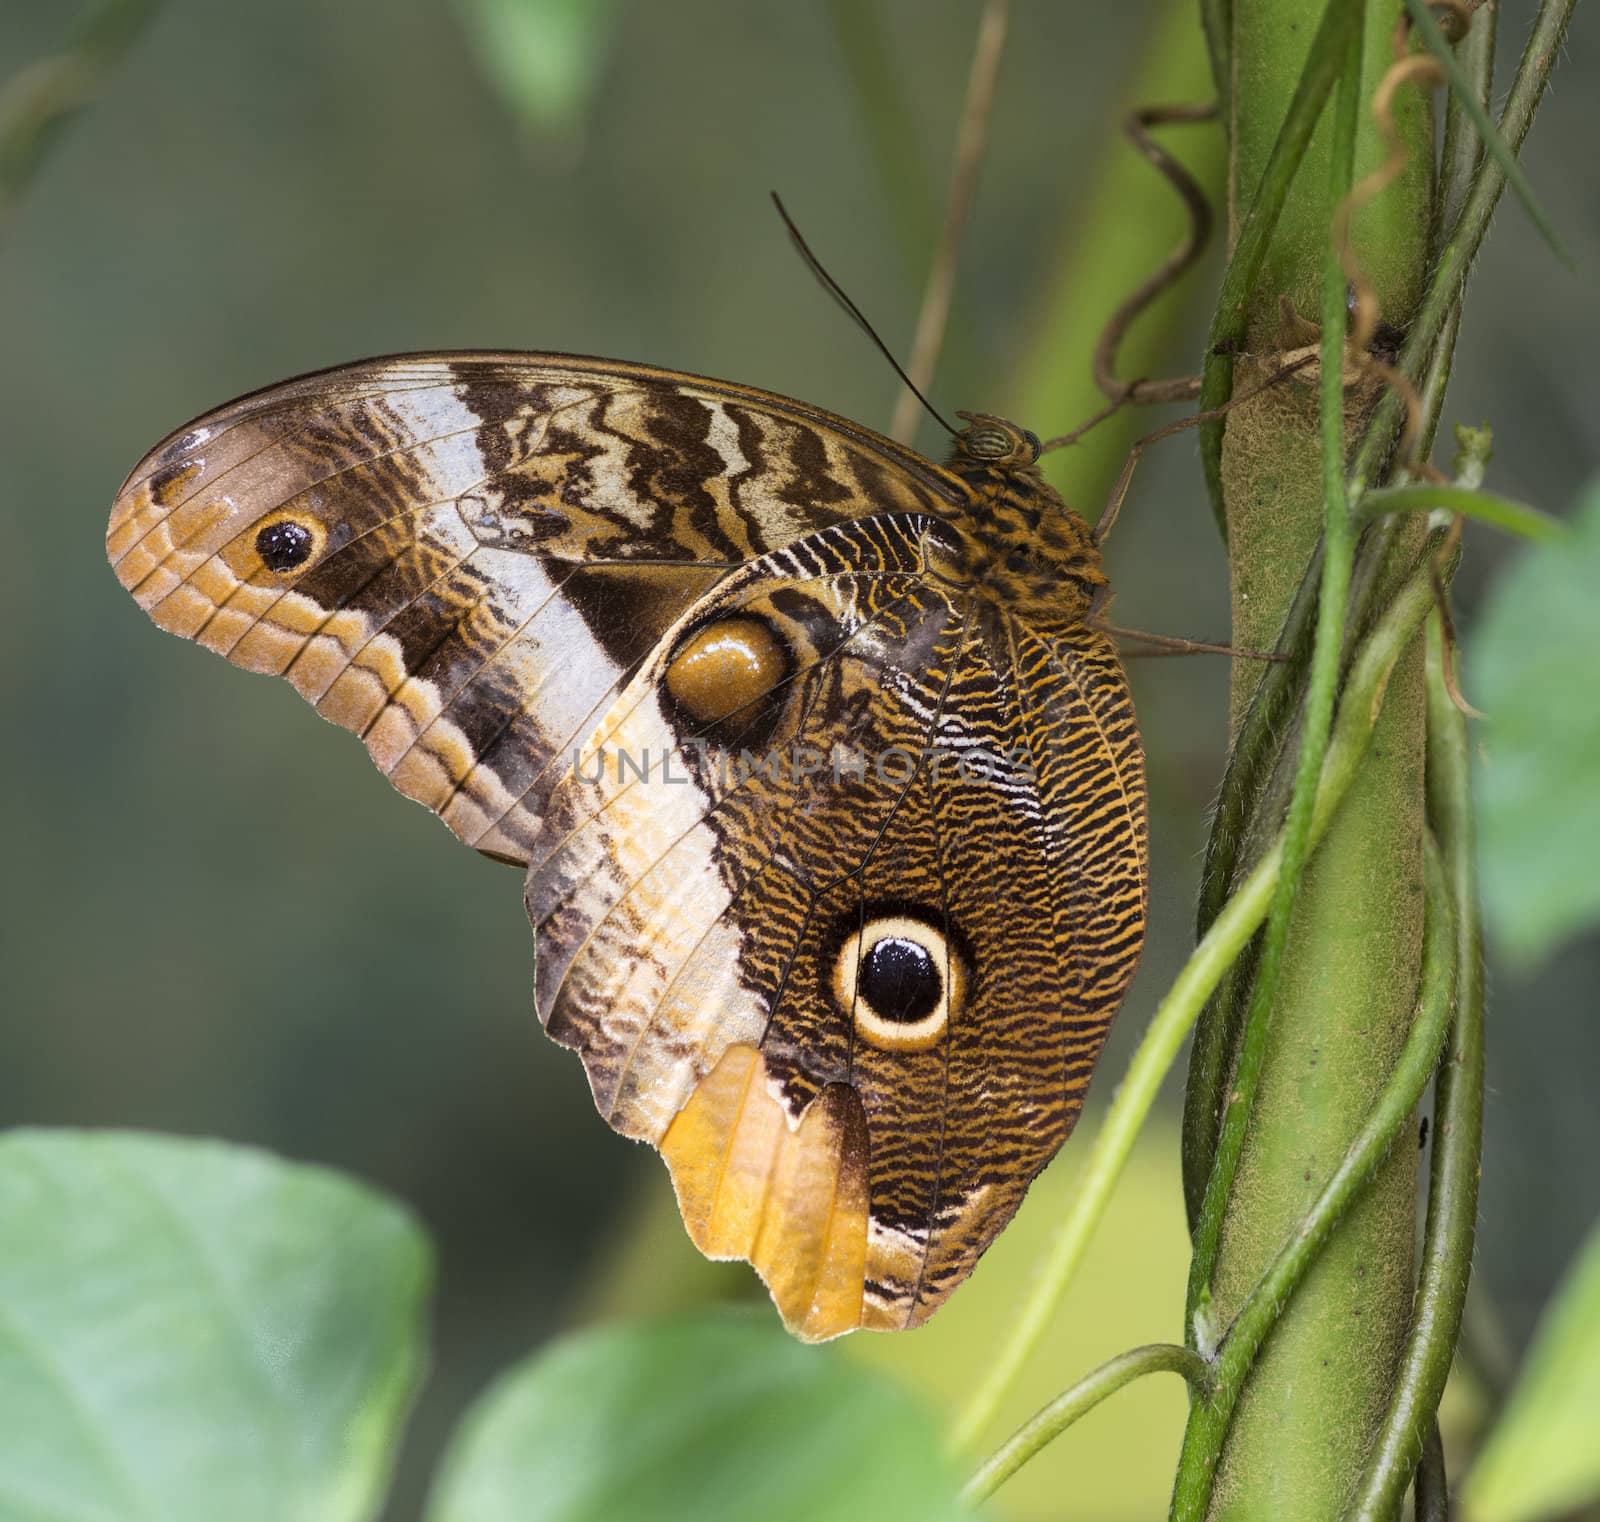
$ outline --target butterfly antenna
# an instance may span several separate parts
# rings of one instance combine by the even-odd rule
[[[945,419],[912,380],[859,308],[822,264],[805,240],[776,192],[771,192],[771,199],[785,225],[795,249],[809,269],[823,287],[864,332],[887,361],[902,382],[940,426],[953,436],[960,432]]]

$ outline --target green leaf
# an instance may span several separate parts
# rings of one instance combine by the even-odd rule
[[[616,1326],[571,1336],[512,1372],[471,1412],[446,1461],[428,1516],[430,1522],[822,1522],[951,1522],[963,1515],[930,1418],[905,1391],[827,1348],[807,1347],[788,1338],[765,1307],[759,1314],[706,1313],[655,1324]]]
[[[1424,43],[1446,70],[1450,89],[1473,123],[1489,154],[1496,160],[1535,226],[1549,247],[1570,269],[1575,268],[1571,254],[1539,204],[1532,188],[1515,155],[1498,130],[1455,57],[1454,51],[1432,13],[1427,0],[1405,0],[1410,17]]]
[[[610,40],[616,8],[614,0],[460,0],[463,18],[482,67],[512,110],[536,130],[547,133],[569,132],[580,125],[598,82]]]
[[[1592,483],[1572,520],[1572,533],[1528,551],[1501,581],[1482,616],[1469,653],[1467,697],[1488,715],[1476,788],[1481,811],[1480,849],[1486,918],[1508,955],[1528,963],[1600,916],[1600,874],[1595,871],[1595,843],[1600,840],[1600,706],[1593,701],[1596,659],[1600,643],[1600,484]]]
[[[356,1522],[377,1510],[420,1361],[422,1304],[429,1276],[429,1249],[415,1224],[396,1207],[337,1175],[224,1144],[118,1133],[17,1131],[0,1138],[0,1214],[7,1244],[0,1258],[0,1511],[6,1522],[147,1519],[169,1522]]]
[[[1467,1479],[1461,1496],[1470,1522],[1518,1522],[1571,1513],[1600,1496],[1600,1443],[1596,1443],[1595,1422],[1600,1406],[1600,1229],[1593,1230],[1542,1320],[1525,1365],[1503,1413]]]

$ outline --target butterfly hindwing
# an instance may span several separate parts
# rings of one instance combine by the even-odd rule
[[[618,699],[550,800],[550,854],[531,863],[526,896],[536,935],[538,1008],[552,1036],[582,1052],[598,1107],[616,1128],[664,1150],[691,1234],[706,1253],[747,1258],[763,1273],[789,1327],[807,1337],[919,1324],[962,1280],[1072,1128],[1092,1065],[1134,965],[1143,910],[1144,791],[1126,685],[1101,636],[1022,629],[927,573],[924,562],[945,531],[937,521],[905,514],[830,528],[745,568],[694,609]],[[674,667],[714,630],[770,635],[783,657],[743,709],[697,724],[672,694]]]

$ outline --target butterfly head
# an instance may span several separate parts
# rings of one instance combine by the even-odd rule
[[[1002,473],[1035,467],[1041,451],[1041,443],[1037,435],[997,416],[959,410],[955,415],[967,421],[968,426],[954,436],[952,465],[958,468],[963,464]]]
[[[1005,608],[1081,617],[1102,597],[1107,582],[1089,525],[1070,509],[1037,469],[1041,443],[1034,433],[993,415],[959,412],[969,426],[955,437],[949,466],[972,493],[960,526],[959,576]]]

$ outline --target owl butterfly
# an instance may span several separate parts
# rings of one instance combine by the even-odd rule
[[[972,414],[944,467],[849,421],[773,394],[640,366],[547,354],[445,354],[375,360],[290,381],[213,411],[151,451],[117,495],[107,540],[114,571],[155,622],[252,670],[282,674],[326,717],[360,735],[387,778],[482,853],[520,868],[536,947],[536,1011],[552,1039],[580,1053],[601,1116],[666,1158],[689,1235],[708,1257],[747,1259],[763,1277],[789,1330],[807,1340],[922,1323],[967,1275],[1073,1128],[1094,1065],[1140,954],[1146,914],[1145,779],[1127,684],[1111,642],[1086,621],[1108,592],[1093,534],[1038,474],[1038,440],[998,419]]]

